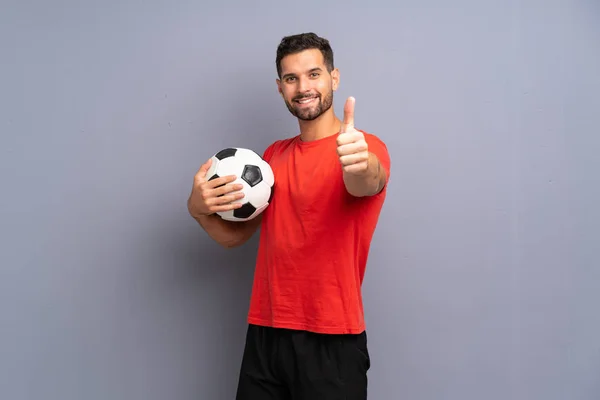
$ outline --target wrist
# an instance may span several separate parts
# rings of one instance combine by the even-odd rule
[[[204,217],[210,215],[209,213],[204,213],[200,211],[195,207],[194,206],[190,200],[188,200],[188,211],[191,216],[195,219],[200,219],[198,218]]]

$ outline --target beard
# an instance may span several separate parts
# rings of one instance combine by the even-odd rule
[[[286,106],[292,115],[301,120],[308,121],[314,120],[331,108],[333,101],[333,91],[331,91],[323,98],[320,93],[298,96],[293,98],[291,102],[285,101]],[[296,101],[304,98],[315,97],[316,94],[316,101],[309,107],[303,107],[295,102]]]

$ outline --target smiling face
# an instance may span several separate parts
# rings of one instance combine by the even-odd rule
[[[277,80],[278,89],[289,111],[300,120],[308,121],[314,120],[331,109],[333,101],[333,93],[337,88],[339,80],[339,72],[335,68],[329,73],[322,52],[317,49],[309,49],[285,56],[281,61],[281,79]]]

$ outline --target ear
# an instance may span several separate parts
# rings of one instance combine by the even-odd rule
[[[336,68],[334,69],[333,69],[331,73],[332,81],[332,87],[333,91],[336,91],[337,90],[339,86],[340,76],[339,70]]]
[[[283,96],[282,90],[281,87],[281,81],[280,79],[276,79],[277,89],[278,87],[278,93]]]

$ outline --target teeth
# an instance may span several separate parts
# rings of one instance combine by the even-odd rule
[[[299,103],[303,103],[301,104],[307,103],[313,100],[315,98],[308,98],[306,99],[298,100]]]

